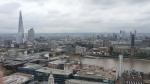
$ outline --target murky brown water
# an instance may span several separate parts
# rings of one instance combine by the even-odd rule
[[[150,72],[150,60],[144,60],[136,59],[124,58],[123,61],[123,70],[135,70],[145,72]],[[103,66],[108,68],[117,67],[119,66],[119,58],[102,58],[98,59],[88,58],[82,58],[82,63],[85,64],[89,64]],[[77,60],[79,61],[79,57],[77,56],[70,56],[72,59]]]

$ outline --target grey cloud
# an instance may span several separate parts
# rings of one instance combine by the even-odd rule
[[[87,23],[92,24],[98,24],[102,22],[103,21],[97,20],[88,20],[90,21],[85,21],[85,23],[86,23],[89,24]]]
[[[112,5],[117,3],[118,2],[120,1],[118,0],[84,0],[90,4],[99,5]]]
[[[40,6],[42,6],[47,2],[50,0],[23,0],[24,2],[31,3],[36,3]]]
[[[23,0],[25,1],[20,1],[20,4],[24,6],[22,11],[24,24],[25,31],[32,27],[34,28],[36,32],[88,32],[117,32],[121,29],[128,31],[135,29],[137,29],[137,31],[144,32],[149,32],[147,31],[150,26],[149,24],[150,22],[150,18],[148,9],[146,9],[150,4],[145,2],[148,2],[148,0],[71,0],[73,1],[63,0]],[[0,5],[0,12],[8,14],[4,17],[0,14],[1,21],[0,26],[1,29],[6,32],[17,32],[18,24],[19,11],[18,10],[20,6],[18,3],[11,3],[11,2],[6,4]],[[58,6],[58,8],[43,8],[45,7],[52,6],[50,5],[54,3]],[[26,9],[26,6],[31,6],[31,8],[34,4],[37,8],[32,8],[28,11],[28,9]],[[41,4],[40,6],[34,3]],[[139,4],[143,5],[142,8]],[[45,5],[41,7],[44,3]],[[63,7],[62,10],[60,7]],[[3,29],[3,28],[7,28],[8,29]],[[14,15],[10,14],[14,13]],[[44,9],[46,10],[41,10]],[[16,11],[18,12],[13,12]]]
[[[136,19],[137,22],[142,22],[140,23],[145,22],[150,22],[150,15],[145,15]]]
[[[2,13],[9,14],[15,12],[13,11],[18,11],[18,10],[21,5],[19,3],[13,2],[9,2],[11,3],[7,3],[0,6],[0,13]]]
[[[147,11],[142,12],[141,14],[144,15],[150,15],[150,8],[148,8]]]
[[[50,1],[48,0],[24,0],[22,1],[29,2],[41,2]]]
[[[150,2],[150,0],[85,0],[83,1],[90,3],[88,4],[101,5],[107,5],[105,6],[118,4],[127,3],[133,4],[140,3],[138,4],[146,3]]]
[[[149,3],[150,1],[150,0],[124,0],[126,1],[133,4],[140,3],[141,4],[145,3]]]
[[[55,17],[62,15],[60,11],[54,10],[48,10],[47,14],[48,12],[48,16],[46,17],[54,17],[57,16]]]

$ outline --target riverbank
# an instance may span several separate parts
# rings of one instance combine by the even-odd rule
[[[143,58],[135,57],[127,56],[123,56],[123,58],[128,58],[133,59],[146,60],[150,60],[150,58]],[[100,57],[112,58],[119,58],[119,56],[102,56]]]
[[[150,60],[140,59],[133,58],[129,58],[125,57],[122,62],[124,63],[122,63],[123,65],[123,69],[121,70],[134,70],[142,72],[149,72],[150,70]],[[113,57],[109,56],[111,57],[105,56],[101,56],[101,58],[86,58],[84,57],[81,59],[83,64],[88,64],[92,65],[103,66],[107,68],[116,67],[118,67],[120,62],[118,57],[117,56]],[[69,59],[80,61],[80,55],[79,55],[65,54],[71,58]]]
[[[119,58],[119,56],[112,56],[106,55],[108,56],[104,55],[106,56],[102,55],[104,56],[96,56],[93,55],[89,56],[84,57],[84,56],[82,57],[87,58],[93,58],[94,59],[103,57],[101,58]],[[150,58],[142,58],[136,57],[124,56],[123,58],[138,59],[139,60],[146,60],[150,61]],[[81,55],[71,54],[66,54],[66,55],[79,56]]]

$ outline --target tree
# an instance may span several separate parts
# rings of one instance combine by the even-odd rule
[[[6,70],[6,75],[9,75],[16,72],[16,70]]]

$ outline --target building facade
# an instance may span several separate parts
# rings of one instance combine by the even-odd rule
[[[28,41],[30,42],[34,42],[34,31],[32,27],[29,31],[28,29]]]

